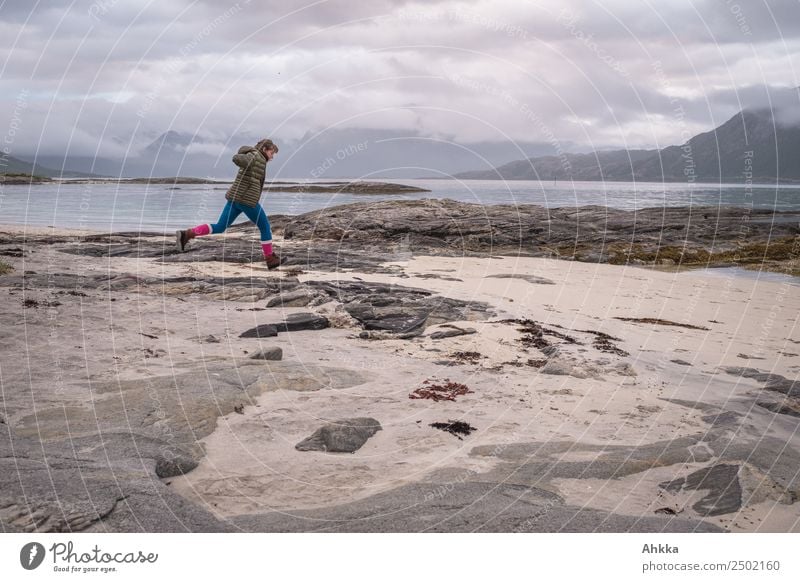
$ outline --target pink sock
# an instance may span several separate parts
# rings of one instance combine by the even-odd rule
[[[268,257],[272,255],[273,254],[272,243],[273,242],[262,242],[262,244],[261,244],[264,257]]]
[[[194,232],[195,236],[203,236],[207,235],[211,233],[211,227],[207,224],[203,224],[190,229]]]

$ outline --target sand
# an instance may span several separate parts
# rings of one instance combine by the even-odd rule
[[[48,299],[48,290],[17,292],[2,288],[2,365],[6,423],[13,427],[25,412],[9,395],[13,382],[28,382],[38,407],[80,399],[79,380],[108,381],[164,376],[212,362],[244,358],[260,347],[280,346],[284,362],[263,364],[266,376],[288,361],[311,370],[325,365],[359,373],[364,380],[348,387],[267,390],[236,412],[219,416],[215,430],[200,440],[204,453],[197,468],[185,475],[163,479],[171,489],[223,519],[250,514],[329,507],[365,499],[409,483],[423,482],[437,470],[458,470],[474,479],[506,472],[505,447],[515,443],[567,443],[562,452],[545,456],[552,464],[591,463],[604,447],[638,447],[688,436],[702,440],[704,435],[757,445],[762,437],[772,437],[799,451],[798,417],[774,413],[754,403],[765,394],[763,383],[725,372],[727,367],[749,367],[794,380],[800,370],[800,288],[790,283],[711,276],[696,272],[670,273],[642,268],[516,257],[459,258],[420,256],[397,262],[393,274],[305,271],[299,280],[366,280],[429,289],[444,297],[489,303],[497,315],[480,320],[449,322],[477,333],[437,340],[427,337],[442,326],[429,327],[422,338],[363,340],[354,326],[288,333],[254,341],[237,337],[244,329],[297,312],[331,313],[332,306],[264,309],[264,300],[232,300],[154,291],[110,293],[48,309],[18,309],[21,298]],[[568,504],[631,516],[648,516],[665,507],[679,515],[698,515],[692,507],[707,491],[669,492],[659,485],[719,462],[749,464],[748,455],[734,459],[700,442],[696,461],[660,465],[614,478],[595,477],[591,470],[574,478],[545,475],[536,485],[560,496]],[[242,276],[254,273],[250,265],[209,262],[170,264],[135,258],[89,259],[43,246],[26,258],[2,258],[17,270],[132,274],[140,277],[174,275]],[[800,504],[792,502],[799,468],[784,468],[777,493],[747,497],[741,510],[720,515],[702,515],[703,520],[733,531],[800,531]],[[375,417],[383,428],[354,453],[298,452],[294,446],[327,421],[355,417]],[[520,326],[506,319],[529,319],[576,340],[571,344],[545,334],[559,349],[550,357],[520,343]],[[473,391],[451,403],[409,399],[409,393],[435,377],[464,383]],[[462,440],[430,427],[430,423],[461,419],[478,429]],[[727,410],[740,415],[731,427],[715,426],[703,417]],[[592,332],[604,332],[625,355],[597,350]],[[617,318],[655,318],[706,329],[625,321]],[[458,352],[475,352],[474,363],[441,364]],[[499,455],[475,454],[482,447],[498,447]],[[257,270],[265,279],[280,278],[282,273]],[[547,361],[544,367],[527,366],[529,360]],[[20,230],[5,226],[0,232],[12,236]],[[283,253],[291,254],[291,242],[284,242]],[[56,374],[61,391],[51,390]],[[211,334],[219,343],[202,343]]]
[[[442,340],[360,342],[345,334],[334,338],[336,352],[296,338],[288,356],[303,361],[330,361],[369,370],[375,380],[345,391],[321,391],[311,396],[290,392],[265,394],[243,415],[230,415],[206,441],[207,456],[198,469],[172,482],[177,491],[208,503],[221,515],[317,507],[354,500],[418,479],[434,469],[449,466],[481,471],[491,468],[491,460],[470,458],[471,447],[518,441],[572,440],[591,444],[643,444],[703,430],[702,412],[667,402],[663,398],[696,400],[724,407],[753,389],[717,372],[721,367],[748,364],[738,354],[756,356],[759,368],[794,378],[800,360],[790,355],[797,332],[794,319],[798,305],[797,289],[786,285],[744,280],[726,280],[689,273],[671,274],[634,268],[561,262],[543,259],[456,259],[421,256],[400,265],[410,277],[403,284],[431,289],[449,297],[490,302],[502,318],[530,318],[542,323],[575,330],[592,329],[625,339],[617,344],[632,355],[621,360],[635,369],[636,376],[616,372],[612,364],[594,364],[604,370],[598,378],[544,375],[535,370],[507,367],[499,374],[490,368],[519,356],[514,325],[480,322],[457,322],[477,329],[477,334]],[[561,480],[553,489],[575,504],[629,514],[652,510],[654,505],[685,507],[697,496],[665,501],[656,486],[702,465],[665,468],[612,481]],[[383,429],[355,455],[297,454],[293,446],[324,420],[367,414],[383,420]],[[774,504],[765,504],[732,521],[741,530],[796,531],[800,528],[800,509],[795,506],[770,512]],[[406,394],[432,376],[463,382],[476,391],[454,403],[433,403],[408,400]],[[466,418],[479,429],[464,442],[427,427],[429,422]],[[446,353],[467,351],[484,355],[479,364],[448,369],[430,364]],[[658,318],[711,328],[706,331],[623,322],[612,317]],[[796,420],[777,418],[764,425],[770,434],[795,443]],[[534,285],[523,280],[486,278],[491,274],[529,273],[552,280],[556,285]],[[347,280],[344,274],[306,273],[301,278]],[[419,279],[416,274],[444,273],[462,281]],[[748,405],[753,417],[774,416]],[[585,360],[597,363],[611,358],[586,355]],[[689,367],[670,362],[675,358],[691,362]],[[370,275],[370,281],[388,281],[392,278]],[[729,516],[713,520],[725,526]]]

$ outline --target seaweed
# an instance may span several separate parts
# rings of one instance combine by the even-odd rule
[[[447,378],[439,383],[432,383],[432,379],[427,379],[423,382],[423,386],[412,391],[409,395],[409,399],[430,399],[436,402],[444,400],[455,401],[455,397],[474,392],[464,384],[451,381]]]
[[[447,422],[435,422],[430,424],[429,426],[449,433],[455,436],[460,440],[463,440],[462,436],[469,436],[472,432],[477,430],[476,428],[463,421],[448,420]]]
[[[478,363],[480,359],[484,359],[486,357],[478,352],[472,351],[460,351],[458,352],[454,352],[449,355],[449,357],[456,361],[465,363],[474,364]]]

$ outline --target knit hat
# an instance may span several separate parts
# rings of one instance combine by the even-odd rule
[[[259,151],[265,147],[270,148],[268,149],[273,149],[275,153],[278,153],[279,149],[277,145],[270,139],[262,139],[257,143],[255,147]]]

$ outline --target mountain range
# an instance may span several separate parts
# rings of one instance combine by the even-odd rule
[[[63,171],[48,167],[41,164],[36,164],[8,155],[4,155],[0,164],[0,173],[9,174],[29,174],[51,178],[56,177],[74,178],[79,177],[96,177],[96,175],[91,173],[78,172],[65,169]]]
[[[800,124],[788,122],[769,109],[742,110],[723,124],[711,131],[694,136],[682,145],[650,150],[624,150],[600,151],[584,154],[567,154],[533,157],[515,161],[487,170],[471,171],[455,174],[458,179],[549,180],[560,179],[580,181],[602,180],[607,181],[684,182],[800,182]]]
[[[446,138],[436,139],[411,131],[348,128],[307,134],[299,139],[283,141],[274,136],[281,150],[269,167],[270,179],[411,178],[448,178],[470,179],[610,181],[685,182],[800,182],[800,122],[792,123],[768,109],[745,109],[711,131],[694,136],[684,144],[649,150],[603,150],[579,153],[576,144],[562,144],[570,153],[557,152],[551,144],[532,142],[485,142],[462,144]],[[37,155],[35,164],[7,156],[8,164],[0,171],[32,173],[49,177],[83,177],[100,175],[114,177],[152,177],[187,176],[227,180],[233,179],[236,169],[229,159],[241,145],[254,144],[261,136],[241,134],[222,141],[170,129],[144,147],[123,158],[64,155]]]
[[[386,178],[451,177],[453,173],[469,170],[481,164],[501,164],[521,156],[544,155],[554,153],[552,146],[542,143],[483,142],[470,144],[457,143],[452,139],[426,137],[414,131],[349,128],[307,134],[296,140],[281,140],[279,136],[270,136],[279,144],[280,152],[270,164],[269,178],[313,179],[362,178]],[[233,179],[236,169],[230,159],[241,145],[253,145],[264,135],[234,135],[223,142],[202,136],[171,130],[162,134],[144,147],[123,158],[64,155],[38,155],[33,173],[52,177],[60,174],[51,168],[67,168],[64,177],[87,173],[115,177],[146,177],[187,176],[220,179]]]

